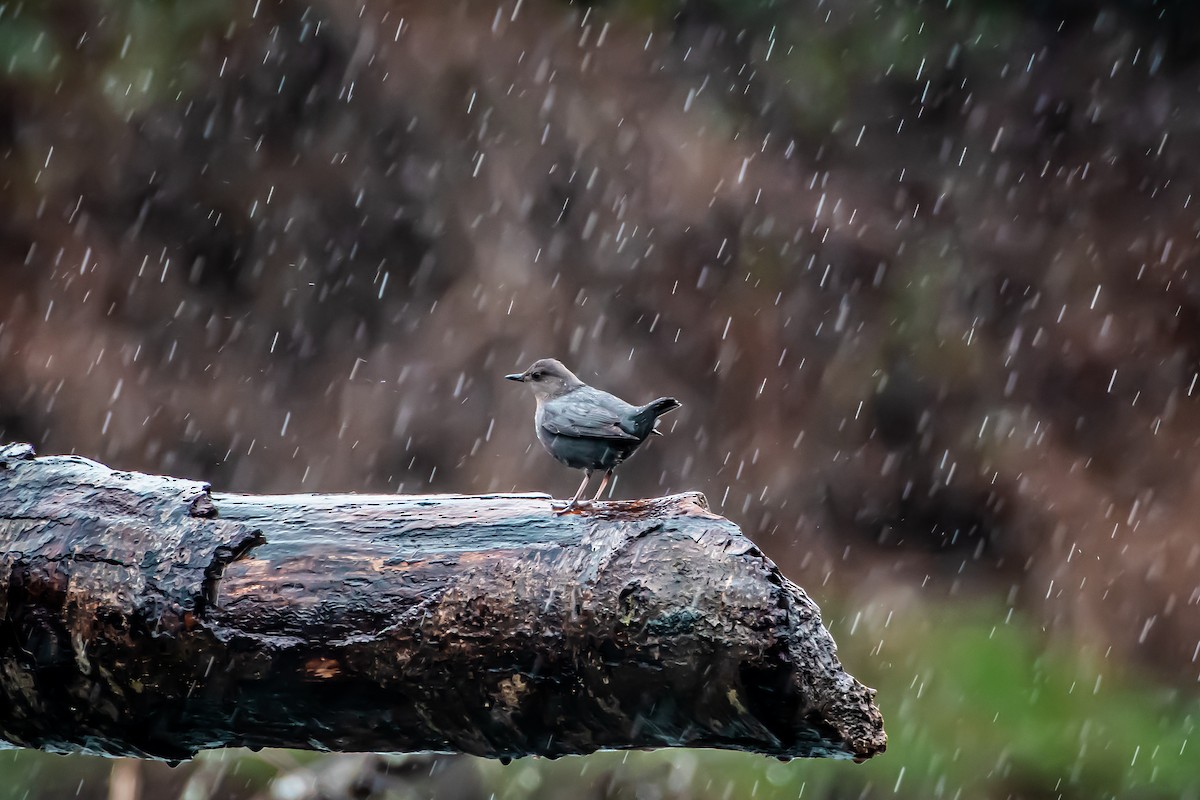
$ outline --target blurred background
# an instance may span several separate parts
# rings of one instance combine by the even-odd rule
[[[1187,0],[777,0],[459,0],[1,0],[0,5],[0,440],[31,441],[43,454],[75,452],[117,467],[207,480],[223,492],[573,492],[578,479],[535,444],[528,394],[499,376],[557,355],[588,381],[638,402],[669,393],[684,401],[659,438],[619,471],[617,497],[699,489],[818,600],[850,672],[879,690],[890,750],[865,766],[689,750],[496,763],[463,758],[213,752],[182,766],[0,751],[0,800],[272,797],[619,798],[1197,798],[1200,787],[1200,337],[1200,7]]]

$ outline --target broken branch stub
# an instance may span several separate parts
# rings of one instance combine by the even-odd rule
[[[493,757],[554,756],[617,748],[718,747],[789,757],[823,756],[864,759],[883,751],[886,739],[872,692],[843,671],[815,604],[727,520],[710,513],[701,494],[599,504],[592,512],[557,517],[545,496],[212,495],[204,483],[118,471],[78,457],[34,458],[31,447],[0,447],[0,738],[19,746],[180,759],[207,748],[244,745],[373,752],[447,751]]]

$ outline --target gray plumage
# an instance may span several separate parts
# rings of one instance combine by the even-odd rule
[[[654,425],[658,417],[680,406],[675,398],[663,397],[641,406],[635,406],[609,393],[588,386],[556,359],[540,359],[524,372],[504,376],[509,380],[520,381],[530,387],[536,399],[535,428],[538,439],[553,457],[568,467],[585,470],[585,478],[576,494],[561,513],[581,505],[580,498],[595,470],[605,469],[605,475],[593,500],[597,500],[611,478],[614,469],[633,454],[647,437],[658,433]]]

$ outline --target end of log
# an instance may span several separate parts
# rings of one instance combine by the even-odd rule
[[[766,584],[776,587],[779,616],[770,621],[780,642],[786,642],[786,652],[778,655],[787,677],[775,676],[747,682],[746,691],[756,697],[767,728],[773,728],[772,718],[778,715],[782,720],[781,730],[770,730],[784,750],[789,739],[803,757],[850,758],[859,764],[886,750],[887,739],[881,714],[874,702],[876,691],[860,683],[841,668],[833,639],[821,622],[819,609],[803,589],[782,575],[777,566],[731,522],[713,513],[703,492],[686,492],[663,497],[611,502],[579,513],[607,520],[640,521],[684,517],[710,521],[714,526],[699,529],[694,541],[755,565]],[[809,703],[792,706],[783,698],[810,698]],[[766,710],[782,700],[782,705],[773,712]],[[821,735],[813,736],[813,731],[825,729]]]
[[[77,457],[34,458],[31,447],[0,447],[0,739],[23,746],[176,759],[219,746],[274,746],[343,751],[461,752],[497,758],[680,746],[746,750],[785,759],[816,756],[863,760],[884,751],[887,742],[873,692],[845,672],[813,601],[698,493],[598,504],[577,514],[554,516],[547,496],[212,495],[204,483],[123,472]]]

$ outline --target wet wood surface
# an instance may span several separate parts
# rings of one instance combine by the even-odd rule
[[[27,445],[0,447],[0,739],[19,746],[181,759],[207,748],[239,745],[370,752],[444,751],[502,758],[674,746],[732,748],[782,757],[868,758],[884,750],[886,740],[873,692],[844,672],[814,603],[728,521],[710,512],[701,494],[602,504],[583,512],[556,517],[542,495],[310,495],[254,496],[213,493],[201,482],[117,471],[79,457],[35,457]]]

